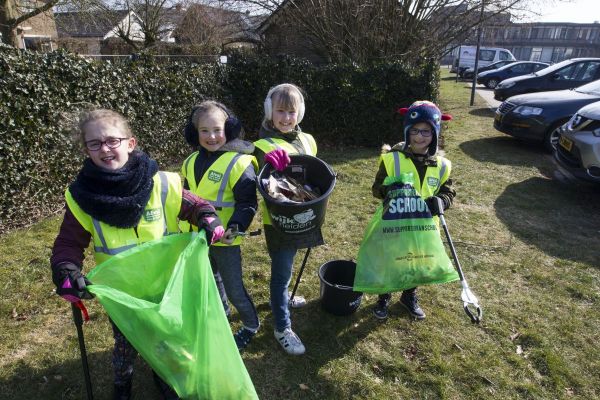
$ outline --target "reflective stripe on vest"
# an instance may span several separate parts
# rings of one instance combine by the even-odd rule
[[[138,244],[132,244],[114,248],[108,248],[102,227],[101,226],[100,221],[92,217],[92,222],[97,233],[102,246],[94,246],[94,251],[104,253],[110,255],[115,255],[136,246]],[[160,183],[160,196],[161,200],[164,230],[163,231],[163,237],[169,234],[167,226],[165,203],[166,204],[168,189],[168,184],[167,177],[163,171],[158,172]]]
[[[148,202],[138,224],[135,228],[117,228],[101,222],[83,211],[75,201],[67,189],[65,195],[69,208],[84,229],[92,235],[94,243],[94,254],[97,264],[113,256],[147,241],[153,240],[165,235],[179,232],[177,222],[182,200],[182,191],[181,182],[177,174],[159,171],[153,178],[153,188]]]
[[[217,213],[224,227],[226,227],[234,212],[235,202],[233,191],[232,189],[244,173],[249,165],[253,165],[255,171],[259,168],[254,156],[232,152],[227,152],[221,155],[209,168],[204,174],[198,183],[195,174],[195,163],[199,156],[199,151],[189,157],[185,162],[182,169],[182,174],[186,180],[191,191],[206,200],[217,209]],[[191,228],[189,223],[181,220],[180,225],[182,231],[189,231]],[[237,236],[232,245],[240,245],[242,238]],[[211,179],[210,174],[216,174],[215,179],[218,175],[219,180]],[[220,243],[215,243],[215,245],[225,245]],[[192,230],[198,230],[195,226]]]
[[[277,149],[283,149],[289,154],[299,154],[298,149],[288,142],[286,140],[274,138],[265,138],[257,141],[253,144],[265,153]],[[303,149],[303,154],[316,156],[317,152],[316,143],[311,135],[303,132],[299,132],[298,137]]]
[[[437,157],[437,167],[428,166],[426,170],[425,176],[421,185],[416,184],[419,175],[414,164],[410,159],[399,152],[394,151],[389,153],[383,154],[381,158],[385,165],[388,176],[400,176],[401,172],[412,172],[415,180],[415,188],[424,199],[436,195],[441,186],[448,178],[451,166],[450,161],[440,156]],[[437,185],[433,188],[429,183],[428,178],[436,178]]]

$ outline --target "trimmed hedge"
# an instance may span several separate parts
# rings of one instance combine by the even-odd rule
[[[124,114],[129,120],[142,148],[164,166],[180,163],[190,151],[183,139],[181,131],[192,105],[206,98],[219,99],[232,108],[245,125],[248,140],[254,140],[263,117],[262,105],[268,89],[276,83],[293,82],[306,91],[306,115],[302,125],[304,130],[314,134],[318,143],[379,146],[384,142],[397,142],[400,117],[394,110],[417,99],[436,99],[439,75],[437,65],[411,66],[396,61],[369,66],[343,65],[314,66],[303,60],[288,58],[275,60],[238,54],[231,55],[229,64],[158,63],[143,57],[134,61],[114,64],[87,60],[63,51],[41,54],[22,51],[0,45],[0,225],[0,233],[13,227],[25,225],[63,207],[62,194],[79,170],[84,156],[72,139],[71,130],[80,111],[92,107],[111,108]]]

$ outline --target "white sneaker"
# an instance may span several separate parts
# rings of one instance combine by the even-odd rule
[[[282,332],[275,330],[274,335],[277,340],[283,348],[288,354],[296,355],[300,355],[305,353],[305,348],[298,336],[293,332],[291,328],[287,328]]]

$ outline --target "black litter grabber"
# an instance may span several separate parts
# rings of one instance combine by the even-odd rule
[[[88,319],[87,315],[87,311],[81,301],[80,301],[76,303],[71,303],[74,322],[77,330],[78,337],[81,357],[87,394],[87,399],[92,400],[93,396],[92,387],[89,369],[85,344],[83,330],[82,328],[83,324],[82,310],[86,316],[86,320]]]
[[[292,303],[297,289],[302,275],[306,265],[311,249],[310,247],[309,247],[306,252],[299,272],[292,292],[289,300],[290,304]]]
[[[465,278],[452,241],[443,213],[443,208],[440,207],[439,219],[447,238],[460,280],[462,287],[461,297],[463,301],[463,306],[466,313],[470,318],[473,323],[480,323],[482,316],[482,311],[479,305],[477,297],[473,294],[468,285],[466,278]],[[470,306],[476,310],[471,310]]]

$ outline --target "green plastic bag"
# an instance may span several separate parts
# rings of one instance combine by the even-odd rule
[[[204,232],[198,233],[193,232],[168,236],[133,248],[117,255],[94,268],[87,276],[93,284],[89,288],[106,310],[110,317],[129,341],[158,375],[174,388],[180,397],[186,399],[258,399],[256,392],[235,344],[211,271]]]
[[[423,200],[412,185],[412,172],[399,177],[387,177],[384,184],[392,186],[386,197],[375,213],[365,232],[359,251],[353,290],[369,293],[386,293],[408,289],[422,285],[454,281],[460,279],[446,252],[439,233],[439,229]]]

